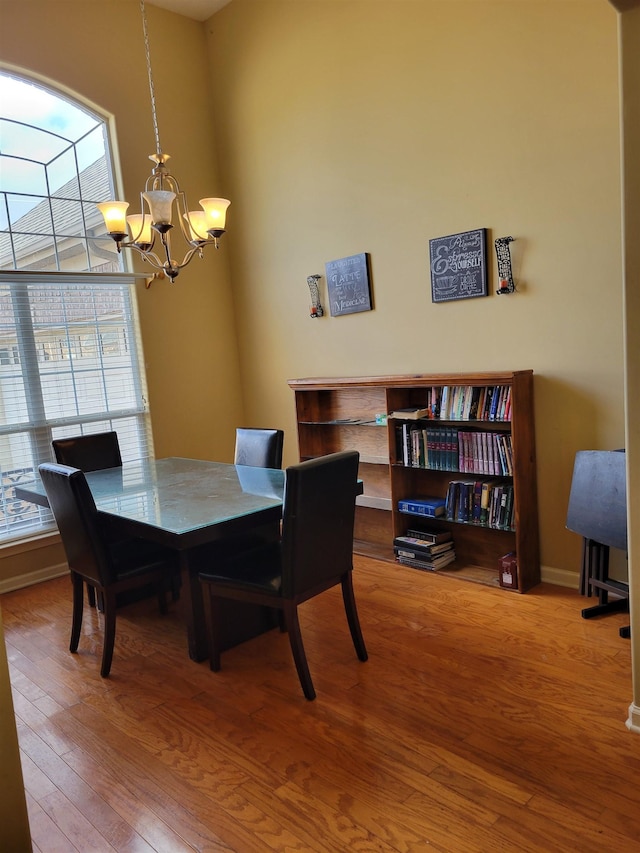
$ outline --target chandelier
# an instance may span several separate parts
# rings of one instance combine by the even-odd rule
[[[154,86],[151,65],[147,23],[144,0],[140,0],[152,117],[156,143],[156,153],[148,156],[155,164],[140,196],[140,214],[127,215],[128,201],[107,201],[97,205],[103,216],[108,233],[116,243],[118,252],[123,248],[131,248],[173,282],[180,272],[190,261],[195,254],[202,258],[204,246],[213,245],[217,250],[220,236],[225,232],[226,211],[231,201],[221,198],[200,198],[201,210],[190,210],[185,194],[180,188],[177,180],[169,171],[166,164],[170,156],[162,152],[157,121]],[[188,247],[180,264],[172,258],[171,243],[172,216],[175,203],[181,233]]]

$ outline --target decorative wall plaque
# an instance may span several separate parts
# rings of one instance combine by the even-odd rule
[[[371,300],[369,268],[369,257],[366,252],[325,263],[325,267],[331,316],[336,316],[372,310]]]
[[[488,295],[487,282],[486,241],[486,229],[480,229],[429,240],[432,301],[438,302],[470,298]]]

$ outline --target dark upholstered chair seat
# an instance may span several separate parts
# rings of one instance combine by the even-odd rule
[[[220,571],[215,563],[211,570],[205,573],[207,580],[221,586],[262,592],[276,596],[280,594],[282,583],[281,549],[279,543],[272,543],[262,547],[252,548],[235,556],[230,556],[224,561],[220,561]]]
[[[52,446],[57,463],[87,472],[122,467],[122,460],[118,436],[116,431],[106,432],[75,436],[52,440]],[[150,543],[128,537],[122,540],[123,545],[120,549],[118,559],[126,558],[127,549],[138,554],[142,560],[144,554],[150,554]],[[174,574],[170,579],[172,596],[175,601],[179,596],[180,582],[179,574]],[[87,593],[90,606],[94,606],[96,597],[94,587],[88,583]],[[102,610],[102,601],[98,595],[98,605]]]
[[[351,636],[359,659],[366,662],[367,654],[359,623],[352,583],[353,536],[359,455],[356,450],[328,455],[287,468],[281,539],[279,543],[247,549],[241,553],[212,561],[212,566],[199,573],[200,582],[210,591],[210,666],[215,672],[220,668],[222,600],[228,598],[278,609],[281,617],[281,627],[287,631],[296,668],[306,698],[312,700],[316,695],[307,662],[298,619],[298,605],[333,586],[340,585]]]
[[[49,503],[59,530],[71,574],[73,589],[73,612],[70,645],[70,652],[77,652],[81,632],[83,612],[83,582],[99,594],[104,606],[104,634],[101,676],[109,676],[114,648],[116,621],[116,599],[118,594],[151,585],[156,587],[161,612],[166,612],[165,593],[168,579],[177,574],[179,567],[176,552],[142,540],[113,540],[101,520],[83,472],[78,469],[58,464],[42,464],[39,470]]]
[[[118,580],[140,574],[154,564],[166,564],[168,556],[173,564],[177,562],[174,553],[163,547],[154,543],[140,539],[125,539],[106,544],[110,561],[114,567],[115,575]]]
[[[102,470],[122,466],[122,460],[117,432],[112,431],[92,434],[72,436],[53,440],[52,446],[57,463],[79,469],[84,472]],[[91,607],[95,606],[95,589],[89,584],[87,590],[88,601]],[[98,601],[100,608],[102,608],[102,602]]]

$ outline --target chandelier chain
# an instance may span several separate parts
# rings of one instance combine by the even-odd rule
[[[144,40],[146,64],[148,76],[153,125],[156,143],[156,152],[159,156],[162,154],[156,110],[155,91],[151,65],[150,46],[144,0],[140,0],[140,7],[142,16]]]
[[[158,125],[148,26],[145,8],[145,0],[139,0],[142,21],[152,118],[157,152],[149,157],[155,164],[140,194],[141,213],[127,216],[128,201],[110,201],[97,204],[102,213],[108,234],[116,242],[118,253],[123,248],[131,248],[173,282],[182,268],[186,266],[196,254],[202,259],[204,246],[212,245],[217,249],[219,239],[225,232],[226,210],[230,203],[228,199],[208,197],[200,199],[201,211],[190,211],[185,192],[181,190],[177,180],[168,170],[166,165],[169,155],[162,152]],[[171,245],[172,216],[176,212],[180,234],[188,246],[181,263],[172,258]],[[153,251],[156,245],[160,256]]]

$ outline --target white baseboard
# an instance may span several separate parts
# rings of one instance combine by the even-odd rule
[[[547,566],[541,566],[541,578],[542,582],[573,589],[578,590],[580,578],[579,573]]]
[[[12,591],[64,575],[69,571],[66,563],[41,569],[36,572],[18,576],[0,581],[0,594]],[[579,573],[572,572],[551,567],[541,566],[541,582],[577,590],[579,585]]]
[[[31,573],[23,574],[6,579],[0,581],[0,594],[10,592],[68,574],[69,570],[67,564],[65,563],[47,567]]]
[[[629,730],[635,733],[640,733],[640,707],[639,707],[633,703],[629,707],[629,716],[626,722],[626,725]]]

